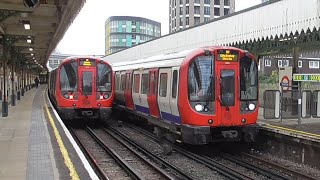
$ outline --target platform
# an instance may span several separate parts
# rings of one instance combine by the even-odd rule
[[[301,119],[301,123],[302,124],[298,125],[298,119],[264,119],[263,116],[263,108],[259,109],[258,122],[263,129],[274,132],[287,135],[290,136],[302,138],[308,140],[319,142],[320,142],[320,118],[303,118]]]
[[[34,89],[27,91],[20,101],[18,101],[16,106],[9,106],[9,117],[0,117],[0,179],[19,179],[38,180],[73,179],[98,179],[85,159],[83,154],[79,152],[79,147],[75,146],[64,126],[60,124],[59,119],[54,115],[54,111],[51,107],[46,95],[46,85],[42,85],[38,89]]]

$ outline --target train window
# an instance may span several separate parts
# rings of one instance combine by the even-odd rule
[[[167,73],[161,73],[160,76],[160,87],[159,96],[162,97],[166,97],[167,91]]]
[[[235,102],[235,74],[234,70],[221,70],[221,82],[220,80],[221,100],[222,106],[234,106]]]
[[[140,74],[135,74],[134,77],[134,91],[132,92],[136,93],[139,93],[140,79]]]
[[[97,87],[98,91],[100,92],[111,91],[112,89],[111,83],[112,79],[112,71],[111,67],[107,64],[101,63],[99,63],[97,67],[98,67]]]
[[[213,56],[202,56],[198,57],[191,63],[189,67],[188,78],[188,95],[190,102],[213,102],[214,100],[214,91],[215,87],[214,78],[215,80],[214,73],[214,69]]]
[[[82,93],[85,95],[92,95],[93,87],[92,88],[93,82],[93,73],[91,72],[83,72],[82,75]]]
[[[124,74],[122,74],[121,77],[121,87],[120,88],[123,92],[125,90],[125,86],[126,82],[125,84],[126,75]]]
[[[121,85],[120,78],[120,74],[116,74],[116,83],[115,81],[116,85],[116,90],[120,90],[120,83]]]
[[[240,61],[240,88],[241,100],[258,100],[258,70],[257,63],[256,61],[252,59],[247,57],[243,57]]]
[[[148,76],[150,75],[146,74],[142,74],[141,87],[141,94],[147,94],[149,89],[149,85]]]
[[[70,91],[72,92],[77,90],[77,81],[78,83],[77,74],[77,63],[75,62],[69,62],[64,64],[63,64],[60,70],[60,87],[61,91]]]
[[[177,82],[178,72],[179,71],[175,70],[173,71],[173,75],[172,79],[173,77],[172,82],[172,98],[176,98],[177,94]]]

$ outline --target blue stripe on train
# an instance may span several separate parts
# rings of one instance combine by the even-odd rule
[[[181,124],[181,118],[178,116],[177,116],[164,112],[161,111],[162,118],[163,118],[172,122],[179,124]]]
[[[137,111],[145,113],[149,115],[150,113],[150,112],[149,108],[141,106],[135,104],[135,108]]]

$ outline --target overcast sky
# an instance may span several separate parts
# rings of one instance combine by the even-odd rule
[[[143,17],[160,22],[162,27],[161,30],[162,35],[168,34],[169,30],[169,0],[121,0],[116,1],[96,0],[87,0],[84,6],[60,42],[57,48],[60,52],[64,54],[87,55],[104,55],[105,44],[104,40],[105,36],[104,25],[109,16],[134,16]],[[259,4],[262,0],[236,0],[236,11],[240,10]]]

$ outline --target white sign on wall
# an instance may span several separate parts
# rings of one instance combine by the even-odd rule
[[[283,67],[279,68],[279,90],[282,91],[286,91],[291,90],[292,82],[292,67]]]

